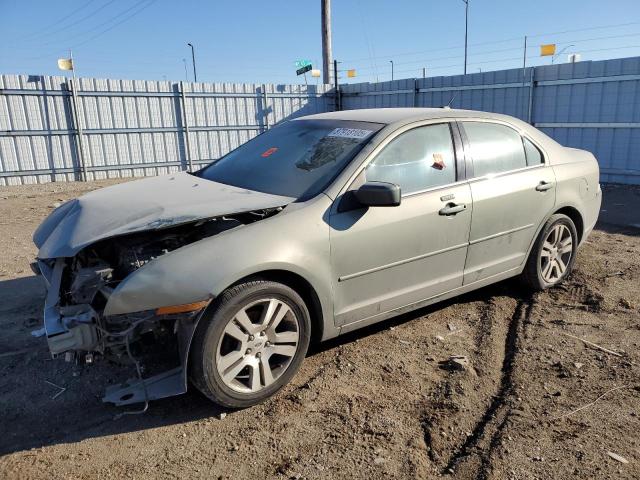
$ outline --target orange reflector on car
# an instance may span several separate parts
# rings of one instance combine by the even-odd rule
[[[161,307],[155,310],[155,315],[162,315],[193,312],[200,310],[204,308],[209,304],[210,300],[205,300],[198,302],[171,306]]]

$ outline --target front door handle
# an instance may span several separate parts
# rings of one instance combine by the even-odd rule
[[[465,210],[466,208],[466,204],[461,204],[449,203],[443,208],[439,210],[439,215],[446,216],[450,216],[455,215]]]
[[[535,187],[536,191],[543,192],[551,189],[552,187],[553,189],[553,183],[551,182],[542,181]]]

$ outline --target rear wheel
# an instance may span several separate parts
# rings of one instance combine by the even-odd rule
[[[310,334],[310,317],[305,303],[295,291],[285,285],[268,281],[254,281],[238,285],[224,292],[210,317],[201,319],[204,324],[199,325],[192,348],[191,377],[194,384],[208,397],[217,403],[227,407],[238,408],[251,406],[261,402],[283,387],[297,371],[308,349]]]
[[[542,290],[556,285],[569,275],[574,264],[578,240],[577,233],[574,223],[568,216],[561,214],[555,214],[546,223],[532,249],[522,275],[523,279],[528,285],[537,290]]]

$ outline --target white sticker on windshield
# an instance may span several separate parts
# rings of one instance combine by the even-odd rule
[[[345,128],[336,128],[326,136],[331,137],[337,137],[348,138],[363,139],[370,135],[373,132],[370,130],[361,129]]]

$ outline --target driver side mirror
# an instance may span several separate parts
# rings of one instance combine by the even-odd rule
[[[401,202],[401,191],[400,186],[392,183],[371,181],[364,184],[357,189],[353,194],[358,203],[364,206],[379,207],[392,207],[399,206]]]

